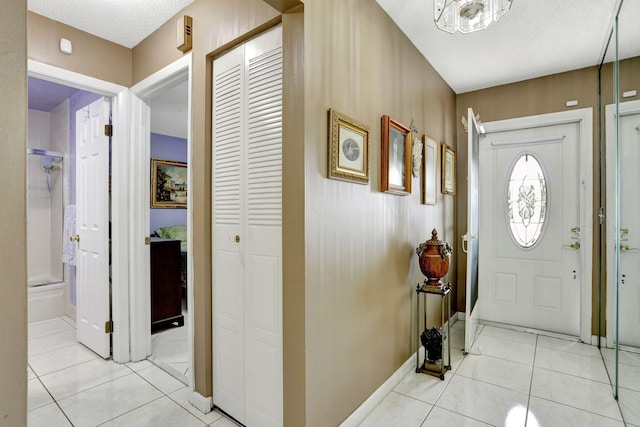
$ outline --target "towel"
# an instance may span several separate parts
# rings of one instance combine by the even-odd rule
[[[66,205],[64,211],[63,247],[62,262],[74,266],[76,263],[76,242],[70,240],[70,238],[76,234],[76,205]]]

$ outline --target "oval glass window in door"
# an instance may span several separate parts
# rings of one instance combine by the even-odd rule
[[[507,211],[511,234],[515,242],[523,248],[531,248],[540,240],[546,216],[547,202],[547,184],[545,175],[540,163],[532,154],[522,154],[515,163],[508,179],[507,196]]]

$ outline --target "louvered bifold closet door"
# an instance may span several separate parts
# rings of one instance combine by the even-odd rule
[[[282,62],[281,29],[276,27],[214,61],[213,106],[213,369],[214,403],[248,426],[282,426],[282,159]]]

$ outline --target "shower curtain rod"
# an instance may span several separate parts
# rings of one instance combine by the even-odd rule
[[[27,154],[32,154],[46,156],[52,157],[56,157],[61,159],[64,158],[64,154],[59,152],[52,151],[39,149],[27,148]]]

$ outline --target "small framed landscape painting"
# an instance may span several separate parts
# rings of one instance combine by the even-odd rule
[[[151,173],[152,177],[151,190],[151,208],[187,208],[187,163],[178,161],[151,158]]]

